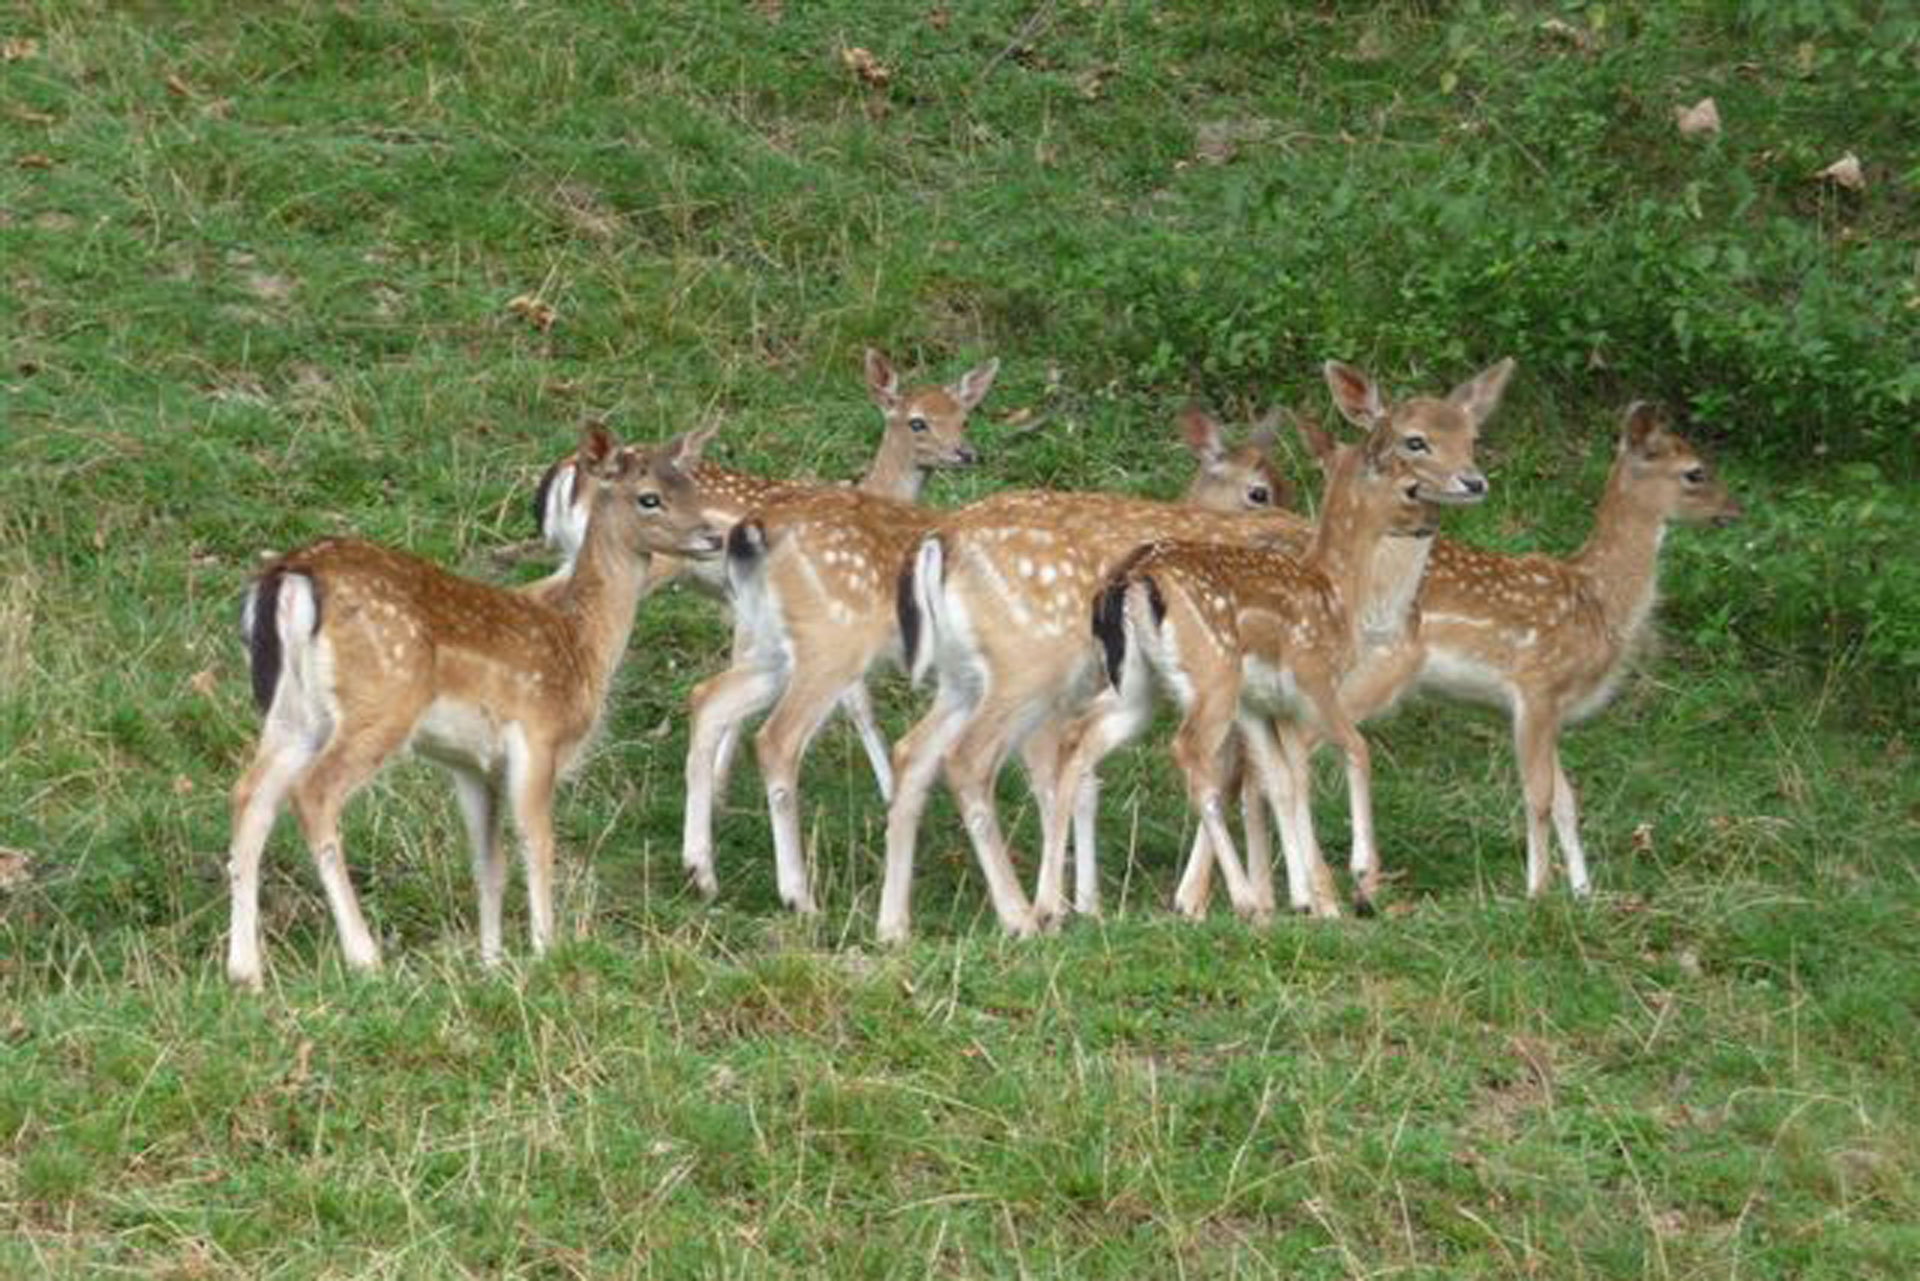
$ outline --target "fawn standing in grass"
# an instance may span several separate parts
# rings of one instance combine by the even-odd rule
[[[1413,690],[1496,706],[1509,714],[1526,803],[1528,895],[1543,894],[1551,877],[1549,827],[1563,850],[1571,891],[1585,897],[1591,884],[1578,828],[1577,798],[1559,758],[1559,738],[1566,725],[1599,710],[1611,697],[1648,632],[1656,594],[1657,558],[1667,524],[1674,521],[1726,523],[1742,510],[1694,449],[1664,423],[1656,408],[1641,401],[1627,410],[1613,463],[1590,538],[1572,558],[1492,552],[1437,538],[1419,596],[1420,626],[1399,644],[1378,649],[1354,672],[1341,693],[1348,714],[1358,721],[1377,714]]]
[[[791,490],[773,497],[737,527],[729,539],[728,568],[733,584],[737,623],[732,665],[696,689],[692,702],[683,860],[696,886],[709,896],[718,890],[712,862],[712,811],[725,747],[746,720],[772,706],[755,740],[772,820],[781,901],[803,913],[815,910],[801,839],[797,787],[800,764],[815,731],[843,691],[860,687],[869,668],[884,656],[900,657],[901,639],[895,594],[904,557],[941,518],[924,510],[846,490]],[[1288,490],[1259,445],[1230,448],[1218,423],[1195,411],[1182,418],[1187,442],[1202,464],[1189,496],[1236,511],[1268,510]]]
[[[1526,800],[1527,893],[1535,897],[1546,890],[1551,874],[1549,822],[1565,857],[1571,891],[1582,897],[1590,892],[1590,878],[1579,834],[1576,795],[1560,761],[1559,740],[1564,727],[1598,711],[1610,700],[1647,634],[1655,602],[1659,551],[1670,521],[1729,523],[1742,510],[1694,448],[1667,426],[1657,408],[1641,401],[1627,409],[1613,463],[1588,541],[1571,558],[1493,553],[1441,539],[1434,550],[1421,602],[1423,619],[1412,664],[1414,687],[1502,708],[1512,719],[1515,751]],[[1361,716],[1391,702],[1406,685],[1389,678],[1355,686],[1350,702]]]
[[[903,390],[893,365],[881,352],[868,348],[863,362],[868,391],[885,420],[880,446],[867,473],[856,487],[863,492],[909,504],[917,502],[927,476],[934,471],[974,466],[979,456],[965,436],[969,417],[992,388],[999,362],[991,359],[947,385],[929,385]],[[692,473],[709,519],[726,530],[758,506],[787,491],[838,488],[763,477],[702,462]],[[583,489],[571,459],[549,467],[534,496],[534,514],[543,537],[566,557],[566,563],[548,582],[565,578],[584,529]],[[891,795],[890,749],[878,726],[864,682],[848,687],[841,704],[861,740],[883,797]],[[645,591],[685,577],[708,595],[728,600],[731,592],[722,560],[688,562],[668,554],[651,557]],[[720,747],[715,789],[723,794],[736,740],[730,736]]]
[[[574,464],[598,480],[577,564],[565,585],[538,593],[517,592],[466,580],[404,553],[356,540],[326,539],[275,560],[249,586],[243,614],[255,695],[266,716],[255,758],[233,790],[230,859],[232,910],[228,971],[234,982],[257,987],[262,979],[258,910],[260,855],[283,799],[290,799],[331,906],[347,962],[356,969],[377,968],[380,952],[360,913],[339,839],[338,818],[349,797],[406,746],[449,769],[471,842],[479,894],[481,952],[488,963],[499,958],[506,858],[497,841],[497,813],[503,792],[522,840],[533,950],[541,953],[551,939],[552,799],[557,780],[576,762],[600,715],[640,600],[646,553],[714,557],[723,538],[702,513],[689,471],[698,447],[682,437],[645,459],[596,430],[585,438]]]
[[[1409,464],[1398,456],[1392,430],[1382,425],[1360,447],[1343,451],[1330,476],[1312,542],[1299,558],[1277,551],[1181,542],[1151,543],[1123,561],[1093,605],[1093,629],[1103,646],[1111,687],[1066,731],[1054,805],[1070,805],[1088,770],[1147,725],[1153,706],[1150,672],[1169,688],[1185,712],[1172,747],[1237,907],[1258,914],[1272,909],[1270,891],[1261,902],[1234,854],[1221,802],[1223,756],[1236,729],[1274,810],[1284,818],[1295,812],[1267,718],[1275,714],[1309,718],[1346,753],[1355,839],[1371,831],[1370,758],[1366,743],[1340,709],[1337,687],[1362,646],[1356,604],[1370,595],[1377,543],[1390,536],[1431,536],[1432,513]],[[1338,915],[1331,882],[1312,837],[1310,824],[1303,833],[1281,824],[1290,884],[1310,887],[1316,913]],[[1056,832],[1057,846],[1046,849],[1042,877],[1057,886],[1065,856],[1064,832]]]
[[[1247,545],[1305,546],[1310,525],[1290,513],[1225,516],[1106,494],[1027,492],[994,496],[954,514],[921,543],[903,573],[900,602],[908,651],[916,675],[930,669],[939,675],[934,707],[895,748],[896,791],[889,810],[887,860],[877,931],[883,942],[905,938],[918,822],[937,772],[943,770],[956,796],[998,917],[1009,932],[1028,934],[1039,924],[1017,881],[993,803],[993,783],[1007,754],[1018,747],[1027,766],[1044,832],[1070,817],[1054,807],[1061,730],[1093,694],[1100,655],[1086,624],[1095,593],[1123,558],[1143,543],[1164,539]],[[1443,399],[1422,397],[1390,406],[1365,374],[1335,363],[1326,371],[1338,402],[1372,426],[1386,421],[1429,494],[1462,498],[1485,492],[1485,480],[1471,463],[1478,427],[1497,402],[1513,363],[1503,360]],[[1079,867],[1092,868],[1094,800],[1091,785],[1075,795],[1071,816],[1076,850],[1088,851]],[[1088,877],[1077,882],[1076,901],[1089,902],[1097,891]]]

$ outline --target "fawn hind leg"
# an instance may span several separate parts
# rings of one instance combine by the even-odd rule
[[[379,948],[367,927],[349,876],[339,834],[339,819],[346,802],[406,743],[416,718],[414,708],[395,704],[385,708],[378,718],[342,721],[291,787],[292,807],[301,826],[333,914],[347,965],[358,970],[375,970],[380,964]]]
[[[231,800],[232,821],[228,863],[231,909],[227,971],[232,982],[257,989],[262,983],[259,918],[260,866],[263,849],[281,806],[296,778],[311,763],[319,748],[305,731],[283,725],[270,718],[249,768],[234,787]]]

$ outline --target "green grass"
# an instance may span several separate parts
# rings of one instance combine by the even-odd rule
[[[1896,4],[970,4],[788,4],[108,7],[26,3],[1,14],[0,152],[0,848],[26,856],[25,879],[0,879],[0,1272],[9,1275],[847,1275],[1903,1277],[1920,1251],[1919,798],[1911,705],[1920,660],[1913,404],[1920,396],[1918,25]],[[459,821],[430,769],[394,770],[349,814],[349,855],[391,967],[373,981],[343,976],[323,901],[289,824],[268,850],[268,992],[232,994],[221,977],[227,792],[256,727],[235,630],[239,588],[261,552],[346,529],[492,574],[492,549],[527,537],[526,493],[589,420],[644,440],[717,417],[726,459],[787,474],[854,475],[878,425],[857,378],[865,344],[943,378],[992,353],[1005,365],[975,432],[989,466],[930,488],[947,505],[1019,483],[1177,492],[1184,478],[1170,413],[1196,398],[1232,415],[1281,399],[1324,406],[1317,363],[1339,355],[1404,388],[1441,388],[1506,353],[1521,369],[1484,445],[1497,496],[1456,530],[1497,546],[1569,549],[1583,536],[1621,404],[1661,397],[1712,450],[1751,512],[1737,530],[1676,532],[1666,547],[1665,643],[1606,715],[1567,739],[1601,892],[1594,906],[1522,901],[1521,818],[1504,725],[1473,711],[1419,706],[1378,729],[1378,820],[1401,911],[1373,923],[1185,926],[1163,908],[1192,825],[1158,741],[1111,761],[1103,810],[1109,917],[1024,946],[1002,942],[945,801],[925,826],[912,948],[873,947],[882,815],[852,736],[832,728],[809,759],[805,812],[825,913],[809,924],[780,915],[752,769],[719,824],[720,905],[694,902],[677,871],[684,696],[727,640],[713,607],[677,593],[647,603],[600,748],[561,800],[564,946],[547,962],[479,973]],[[1682,142],[1669,111],[1711,93],[1727,122],[1719,140]],[[1809,180],[1849,148],[1868,165],[1864,195]],[[896,733],[924,699],[893,680],[880,701]],[[840,58],[869,47],[893,81],[863,88]],[[1003,809],[1030,855],[1032,806],[1010,781]],[[507,310],[524,293],[558,310],[544,334]],[[1345,846],[1336,786],[1321,806],[1329,846]]]

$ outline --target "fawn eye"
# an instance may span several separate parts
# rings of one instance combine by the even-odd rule
[[[1247,498],[1250,503],[1257,506],[1268,505],[1271,501],[1271,492],[1266,486],[1254,486],[1247,491]]]
[[[1683,472],[1683,480],[1690,485],[1699,485],[1705,483],[1707,479],[1707,470],[1700,465]]]
[[[636,499],[638,505],[645,509],[658,509],[662,504],[661,496],[657,493],[651,492],[645,492],[638,495]]]
[[[916,414],[909,418],[908,425],[911,431],[915,433],[926,433],[930,428],[930,424],[924,416]]]
[[[1414,435],[1406,438],[1404,444],[1408,451],[1415,453],[1424,453],[1429,451],[1429,444],[1424,436]]]

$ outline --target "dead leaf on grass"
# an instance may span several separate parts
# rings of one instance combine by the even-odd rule
[[[188,679],[188,686],[192,691],[202,697],[213,698],[217,688],[217,677],[212,668],[203,668]]]
[[[168,93],[180,98],[189,98],[193,96],[193,91],[186,81],[176,73],[169,73],[164,80],[164,85]]]
[[[523,294],[515,297],[506,304],[506,310],[524,320],[542,333],[549,332],[557,321],[557,312],[554,307],[535,295]]]
[[[1264,141],[1273,132],[1272,122],[1258,118],[1203,121],[1196,126],[1196,156],[1208,164],[1222,164],[1236,157],[1243,146]]]
[[[1630,836],[1630,849],[1637,855],[1653,855],[1655,848],[1652,823],[1643,821],[1635,826]]]
[[[1593,37],[1591,32],[1574,26],[1560,18],[1555,17],[1547,19],[1540,23],[1538,29],[1543,34],[1572,46],[1583,52],[1590,51],[1593,46]]]
[[[939,31],[945,31],[949,26],[951,19],[951,13],[945,5],[936,5],[926,13],[926,20],[929,26]]]
[[[849,70],[864,84],[875,89],[886,89],[892,80],[892,71],[885,66],[865,47],[852,46],[841,49],[841,59],[844,66]]]
[[[1679,133],[1684,137],[1694,138],[1715,136],[1721,132],[1722,124],[1715,99],[1707,96],[1691,106],[1675,106],[1674,115]]]
[[[268,272],[255,272],[248,275],[245,280],[245,287],[253,296],[263,301],[278,302],[286,300],[295,290],[296,282],[287,277]]]
[[[1862,193],[1866,188],[1866,181],[1861,161],[1852,151],[1848,151],[1840,158],[1821,170],[1816,176],[1848,190]]]
[[[41,170],[50,169],[56,164],[52,157],[44,153],[25,153],[17,158],[16,165],[22,169],[32,169]]]
[[[24,888],[31,878],[31,856],[24,850],[0,847],[0,892],[11,892]]]
[[[310,404],[323,400],[333,388],[333,381],[324,370],[314,364],[302,363],[294,367],[288,389],[295,402]]]
[[[620,215],[609,207],[594,191],[580,184],[564,183],[555,189],[554,196],[564,218],[578,231],[596,240],[609,240],[617,236],[622,226]]]
[[[195,785],[192,779],[183,773],[175,776],[172,782],[172,790],[177,797],[184,797],[190,795],[195,789]]]
[[[1509,1046],[1526,1065],[1550,1108],[1552,1104],[1555,1075],[1553,1068],[1550,1046],[1530,1038],[1516,1035],[1509,1038]]]
[[[35,39],[23,37],[12,37],[0,42],[0,60],[9,63],[20,61],[37,56],[40,44]]]

